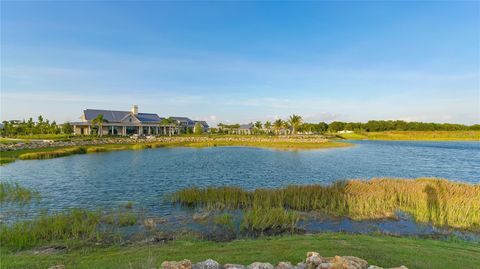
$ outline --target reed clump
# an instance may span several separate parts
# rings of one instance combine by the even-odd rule
[[[67,148],[59,149],[48,151],[34,152],[21,154],[18,159],[25,160],[46,159],[56,158],[61,157],[77,154],[83,154],[87,153],[87,150],[83,147],[75,147],[71,148]]]
[[[18,183],[11,182],[0,182],[0,203],[9,202],[14,202],[25,203],[29,202],[33,199],[39,199],[40,197],[39,192],[20,186]]]
[[[275,233],[288,232],[292,232],[292,233],[296,230],[297,224],[300,218],[297,212],[278,207],[276,208],[264,208],[260,207],[251,209],[245,211],[243,215],[243,219],[241,225],[241,229],[244,230],[263,233],[267,231],[271,231]]]
[[[449,181],[444,179],[430,179],[422,178],[414,180],[408,179],[394,179],[383,178],[366,181],[362,180],[353,180],[337,182],[327,186],[319,185],[291,186],[278,189],[259,189],[252,191],[247,191],[234,187],[207,188],[203,189],[193,188],[181,190],[173,195],[173,202],[184,206],[195,207],[201,206],[214,209],[263,209],[282,208],[287,210],[308,211],[315,211],[336,216],[344,216],[358,220],[394,217],[396,211],[400,210],[411,214],[416,221],[423,222],[428,222],[434,225],[458,228],[476,231],[480,231],[480,185],[473,185]]]
[[[114,210],[107,212],[102,212],[101,210],[91,211],[83,209],[72,209],[66,212],[58,213],[51,215],[44,213],[32,220],[18,222],[11,225],[4,224],[0,225],[0,240],[2,247],[12,250],[21,250],[30,248],[36,246],[58,241],[81,240],[96,242],[110,240],[115,240],[115,232],[118,228],[137,224],[138,216],[136,213],[128,211]]]

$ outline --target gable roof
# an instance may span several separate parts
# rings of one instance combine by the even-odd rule
[[[241,124],[239,128],[240,129],[253,129],[254,127],[255,126],[251,123],[247,124]]]
[[[124,119],[129,115],[134,115],[129,111],[117,111],[109,110],[89,109],[85,109],[84,112],[85,120],[90,121],[94,119],[99,115],[102,114],[105,120],[109,122],[120,122]],[[160,122],[161,118],[157,114],[151,113],[138,113],[135,117],[141,122]]]

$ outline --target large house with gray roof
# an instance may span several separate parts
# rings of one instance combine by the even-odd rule
[[[142,113],[138,112],[138,106],[134,105],[130,111],[116,111],[110,110],[88,109],[84,110],[79,122],[72,122],[74,129],[74,134],[83,135],[94,134],[100,132],[104,135],[120,135],[124,136],[137,135],[169,135],[185,133],[189,130],[193,130],[198,122],[205,133],[208,132],[209,126],[205,121],[195,121],[185,117],[169,117],[167,122],[161,117],[154,113]],[[100,115],[102,115],[104,120],[102,130],[98,130],[98,125],[91,122]]]

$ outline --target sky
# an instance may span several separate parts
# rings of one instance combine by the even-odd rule
[[[187,116],[193,119],[206,120],[212,125],[219,123],[244,123],[285,118],[293,113],[302,115],[306,122],[359,121],[397,119],[411,121],[444,122],[468,124],[480,123],[480,2],[441,1],[403,2],[188,2],[123,1],[53,2],[1,1],[1,120],[26,119],[40,115],[58,122],[77,121],[85,108],[129,110],[133,104],[139,105],[139,111],[157,113],[161,116]]]

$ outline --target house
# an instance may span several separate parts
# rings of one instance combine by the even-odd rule
[[[232,130],[234,134],[240,134],[249,135],[253,134],[254,130],[254,125],[253,123],[250,123],[246,124],[241,124],[240,123],[239,128]]]
[[[92,122],[97,116],[102,115],[104,120],[101,131],[103,135],[120,135],[124,136],[135,135],[169,135],[182,133],[186,132],[187,128],[193,128],[197,122],[185,117],[169,117],[174,122],[165,123],[164,118],[160,117],[154,113],[139,113],[137,105],[134,105],[130,111],[120,111],[93,109],[88,109],[84,110],[79,122],[72,122],[71,124],[74,129],[74,134],[83,135],[98,133],[98,125]],[[209,127],[205,122],[201,122],[207,132]]]
[[[343,131],[339,131],[336,133],[343,134],[348,134],[353,133],[353,131],[347,130],[341,130]]]

